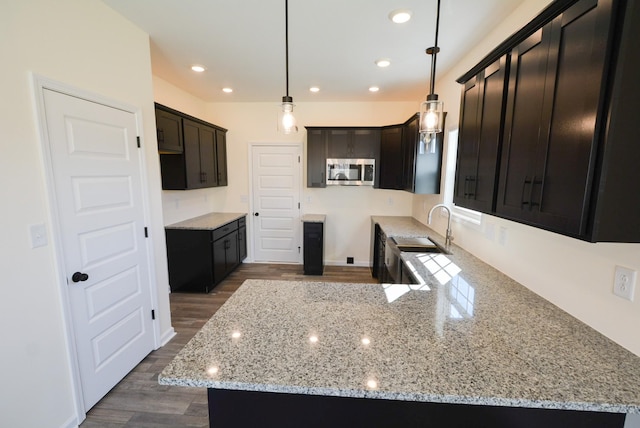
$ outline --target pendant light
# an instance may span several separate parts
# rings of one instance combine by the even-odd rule
[[[295,118],[293,115],[293,98],[289,94],[289,65],[288,42],[288,0],[285,0],[285,49],[286,71],[286,95],[282,97],[282,103],[281,105],[282,109],[278,119],[278,128],[285,134],[297,133],[298,129]]]
[[[426,53],[432,56],[430,86],[430,92],[427,96],[426,100],[420,105],[420,118],[419,131],[422,137],[426,137],[430,140],[433,135],[442,131],[444,119],[443,106],[443,102],[438,100],[438,95],[434,93],[436,69],[436,56],[439,51],[438,42],[438,36],[440,13],[440,0],[437,0],[437,7],[435,41],[434,46],[426,49]]]

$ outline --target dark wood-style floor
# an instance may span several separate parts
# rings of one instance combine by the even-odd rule
[[[247,264],[243,264],[208,294],[172,293],[170,297],[172,324],[177,334],[167,345],[151,353],[98,403],[88,412],[86,420],[81,424],[81,428],[150,427],[208,427],[207,393],[205,388],[195,388],[164,386],[157,383],[158,375],[180,350],[246,279],[271,279],[361,283],[374,282],[368,267],[343,267],[327,266],[323,276],[304,276],[302,265]]]

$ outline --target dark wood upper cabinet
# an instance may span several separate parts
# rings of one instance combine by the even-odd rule
[[[380,161],[379,168],[379,188],[386,189],[403,190],[404,177],[402,165],[402,145],[403,125],[384,126],[381,130]]]
[[[380,160],[380,127],[306,127],[307,131],[307,187],[326,187],[326,158],[349,159],[375,159],[376,164],[375,175],[375,186],[377,186],[379,174],[378,167]]]
[[[226,145],[226,130],[156,103],[156,119],[158,136],[163,135],[166,142],[168,136],[174,137],[178,135],[180,140],[181,150],[177,151],[160,150],[160,141],[159,147],[162,181],[162,188],[166,190],[183,190],[222,186],[227,186]],[[162,132],[159,126],[164,126]],[[169,134],[166,129],[172,129]]]
[[[441,174],[444,136],[443,132],[437,134],[428,140],[420,136],[419,129],[419,115],[417,113],[403,124],[402,150],[403,158],[403,189],[410,192],[418,194],[440,194]]]
[[[156,109],[156,127],[157,133],[158,151],[161,153],[176,153],[178,154],[183,152],[183,139],[182,120],[180,116],[164,110]]]
[[[325,176],[326,170],[327,148],[327,130],[307,128],[307,187],[326,187],[326,181]]]
[[[464,83],[455,203],[516,221],[588,241],[640,242],[640,146],[637,142],[637,112],[640,108],[640,85],[636,82],[640,71],[640,56],[635,32],[640,22],[640,7],[637,1],[593,0],[555,1],[527,26],[500,46],[469,73],[457,81]],[[502,146],[498,146],[499,170],[493,177],[499,177],[494,209],[487,204],[468,203],[481,192],[469,184],[473,179],[473,160],[479,161],[480,156],[474,156],[471,141],[479,141],[480,146],[494,143],[496,134],[483,135],[485,124],[480,118],[486,113],[487,92],[482,93],[482,83],[489,85],[482,73],[491,58],[504,57],[507,46],[508,83],[504,108]],[[493,169],[490,163],[477,169],[488,173]]]
[[[228,186],[227,161],[226,136],[226,130],[216,129],[215,132],[216,161],[217,175],[217,186]]]
[[[483,212],[491,212],[494,207],[498,168],[498,158],[502,140],[504,103],[508,58],[506,54],[463,85],[457,155],[457,163],[454,194],[454,204]]]

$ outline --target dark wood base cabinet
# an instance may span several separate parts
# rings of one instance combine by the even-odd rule
[[[305,275],[323,275],[323,241],[323,223],[307,222],[303,222],[303,242],[304,272]]]
[[[244,217],[213,230],[181,229],[166,229],[167,254],[168,258],[169,281],[172,292],[201,292],[208,293],[231,272],[246,258],[246,218]]]
[[[388,400],[248,391],[226,390],[209,388],[208,393],[209,419],[210,427],[248,427],[309,428],[396,427],[411,428],[436,427],[459,428],[477,427],[482,428],[563,428],[570,427],[593,428],[623,428],[626,414],[561,410],[487,406]]]

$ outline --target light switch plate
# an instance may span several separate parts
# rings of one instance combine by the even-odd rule
[[[636,276],[637,272],[631,269],[619,266],[616,266],[615,271],[614,284],[613,293],[618,296],[628,300],[633,301],[634,296]]]
[[[36,248],[46,246],[48,242],[46,228],[45,224],[35,224],[29,226],[30,238],[32,248]]]

